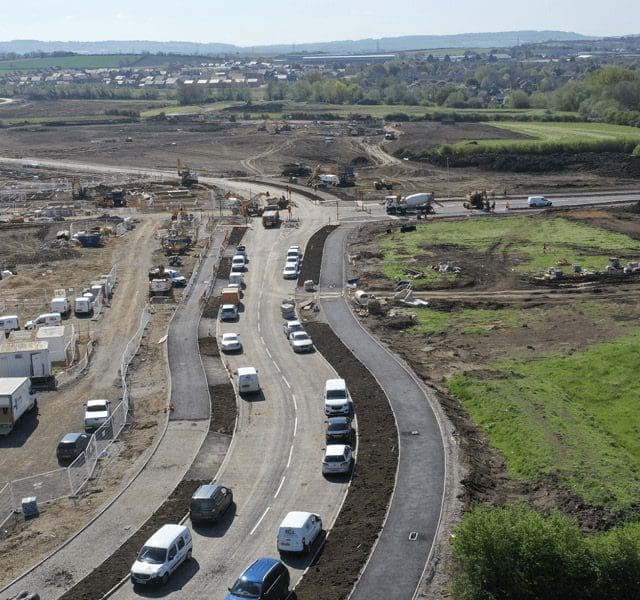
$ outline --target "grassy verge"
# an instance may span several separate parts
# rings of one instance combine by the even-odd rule
[[[566,487],[595,505],[623,509],[632,507],[640,493],[640,414],[637,410],[637,400],[640,394],[640,381],[637,377],[637,357],[640,352],[640,331],[617,341],[594,346],[584,352],[568,356],[548,356],[536,361],[514,362],[496,365],[481,372],[455,376],[449,383],[449,388],[460,399],[473,418],[484,430],[491,444],[504,453],[510,473],[516,477],[536,481],[554,476]]]
[[[533,220],[529,217],[512,217],[499,219],[476,219],[431,223],[420,227],[414,232],[402,233],[398,231],[380,236],[380,242],[384,255],[383,271],[388,278],[395,280],[406,278],[406,267],[423,271],[424,276],[414,280],[417,285],[433,283],[456,275],[439,273],[429,268],[436,261],[431,248],[437,245],[471,249],[479,253],[488,254],[513,263],[513,268],[522,273],[542,272],[559,261],[580,264],[586,269],[603,270],[607,264],[609,255],[632,258],[640,255],[640,243],[625,235],[594,228],[562,218]]]

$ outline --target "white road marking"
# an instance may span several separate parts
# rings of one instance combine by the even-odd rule
[[[274,496],[274,500],[278,496],[285,481],[286,477],[284,476],[283,476],[281,481]]]
[[[297,411],[298,409],[297,403],[295,395],[292,394],[292,398],[294,406],[294,410]]]
[[[298,423],[298,419],[296,415],[294,422],[294,426],[293,437],[295,438],[296,436]]]
[[[287,463],[286,468],[290,468],[289,467],[291,463],[293,452],[294,449],[293,446],[291,446],[289,456]]]
[[[280,374],[281,372],[281,370],[278,364],[274,361],[274,365],[276,369]],[[271,354],[269,354],[270,359],[271,358]],[[268,353],[268,350],[267,351]]]
[[[272,358],[272,356],[268,348],[265,348],[266,354],[270,357],[268,358]]]
[[[290,390],[291,388],[291,386],[287,379],[284,377],[282,377],[283,380],[286,385]]]
[[[261,336],[260,335],[260,340],[263,345],[265,345],[264,340],[265,339]]]
[[[260,524],[270,509],[270,507],[267,507],[266,509],[252,530],[250,531],[250,535],[253,535]]]

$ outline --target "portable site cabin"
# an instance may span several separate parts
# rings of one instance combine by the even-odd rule
[[[66,362],[66,349],[67,343],[65,333],[65,327],[61,325],[62,326],[53,326],[41,327],[36,334],[36,341],[41,341],[47,343],[50,358],[51,362]]]
[[[55,377],[52,373],[52,366],[47,342],[41,341],[8,341],[0,345],[0,377],[29,377],[33,387],[44,389],[55,389]]]

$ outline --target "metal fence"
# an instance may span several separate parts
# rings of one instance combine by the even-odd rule
[[[150,306],[146,306],[142,312],[138,329],[127,345],[123,354],[120,371],[123,388],[123,399],[115,408],[109,420],[94,432],[85,451],[68,466],[51,471],[12,481],[6,484],[0,490],[0,534],[2,529],[8,527],[11,521],[21,509],[22,498],[36,496],[38,503],[55,500],[62,497],[76,495],[93,475],[99,460],[108,455],[108,448],[119,436],[126,424],[129,411],[129,389],[126,379],[128,366],[138,350],[145,330],[151,318]]]

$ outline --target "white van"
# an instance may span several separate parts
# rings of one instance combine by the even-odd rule
[[[7,334],[14,330],[20,330],[19,317],[16,315],[6,315],[0,317],[0,332]]]
[[[74,311],[76,315],[89,315],[93,314],[94,309],[93,304],[92,297],[84,296],[75,298],[74,304]]]
[[[293,511],[288,513],[280,525],[277,537],[277,548],[280,553],[291,552],[301,552],[308,553],[312,545],[322,531],[322,520],[317,514],[301,511]]]
[[[528,196],[528,207],[541,207],[552,206],[552,202],[543,196]]]
[[[130,575],[133,584],[148,584],[159,583],[166,584],[171,574],[186,560],[192,559],[192,537],[190,531],[187,527],[176,524],[168,524],[163,526],[146,541],[131,568]]]
[[[64,316],[67,316],[71,309],[71,305],[68,298],[64,297],[55,297],[51,299],[50,308],[51,312],[57,312]]]
[[[260,392],[260,386],[257,371],[254,367],[239,367],[237,370],[237,383],[239,395],[256,393]]]
[[[324,407],[325,415],[330,416],[348,416],[351,412],[351,400],[345,379],[330,379],[326,380],[324,394]]]
[[[40,315],[36,318],[27,322],[25,325],[25,329],[31,329],[36,328],[40,326],[52,326],[61,325],[61,314],[57,312],[53,313],[45,313]]]

